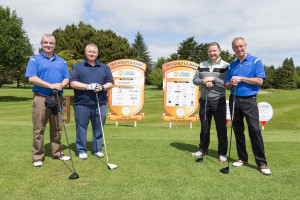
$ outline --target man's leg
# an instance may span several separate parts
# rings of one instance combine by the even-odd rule
[[[250,97],[252,98],[245,99],[243,100],[248,102],[242,105],[247,105],[242,108],[245,114],[246,120],[248,125],[249,135],[251,142],[253,152],[255,159],[256,162],[259,167],[262,166],[267,166],[266,158],[265,155],[263,139],[261,133],[259,123],[259,114],[257,106],[256,97]]]
[[[242,111],[240,109],[240,98],[236,98],[235,101],[235,107],[233,121],[233,129],[235,134],[236,140],[237,152],[239,159],[245,162],[248,162],[248,155],[246,149],[245,137],[244,132],[244,120],[243,122],[244,115]],[[229,104],[230,106],[230,111],[232,115],[233,99],[233,95],[231,95]]]
[[[200,141],[199,148],[202,153],[207,154],[210,141],[210,131],[212,114],[209,107],[209,102],[207,102],[206,113],[205,110],[205,100],[201,99],[200,100],[200,112],[199,110],[201,124]],[[206,116],[206,121],[205,118],[205,114]]]
[[[45,153],[44,144],[44,132],[46,125],[48,117],[47,118],[46,112],[45,101],[46,97],[41,96],[34,94],[33,97],[33,113],[32,117],[33,127],[33,140],[32,157],[34,161],[38,160],[42,161],[43,158]]]
[[[76,145],[78,154],[85,153],[87,152],[86,146],[87,138],[87,131],[88,125],[91,115],[91,111],[90,107],[81,105],[74,105],[74,109],[76,125]]]
[[[52,157],[55,158],[59,158],[63,156],[63,148],[61,142],[62,124],[62,120],[61,113],[59,107],[58,108],[58,114],[56,115],[50,114],[49,122],[50,124],[50,141],[52,153]],[[61,107],[62,106],[63,101],[63,97],[59,95]]]
[[[93,138],[92,142],[93,146],[93,153],[102,152],[102,140],[103,136],[101,126],[99,113],[98,108],[98,106],[96,106],[93,110],[93,112],[91,116],[91,120],[93,131]],[[100,105],[100,110],[101,114],[102,124],[104,126],[106,118],[106,104],[102,104],[104,105]]]
[[[216,125],[217,134],[218,138],[218,154],[221,155],[225,155],[227,154],[228,142],[227,136],[226,117],[226,100],[225,96],[217,100],[213,101],[213,105],[212,103],[213,109],[213,113]]]

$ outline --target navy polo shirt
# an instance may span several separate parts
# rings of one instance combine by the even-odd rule
[[[27,66],[25,77],[27,78],[35,76],[47,82],[52,84],[57,83],[61,83],[64,79],[68,79],[70,78],[67,64],[66,63],[63,59],[55,55],[54,54],[52,60],[45,56],[45,55],[42,51],[41,53],[30,58],[30,59]],[[33,89],[32,91],[38,93],[42,95],[49,96],[52,90],[52,89],[41,87],[34,85]],[[64,93],[61,90],[60,94]]]
[[[230,66],[227,72],[226,79],[226,83],[230,82],[232,76],[240,76],[250,78],[261,78],[266,79],[264,68],[262,63],[261,60],[256,57],[252,56],[248,53],[246,57],[241,63],[238,59],[233,62]],[[257,94],[259,90],[259,86],[257,85],[251,85],[247,83],[243,82],[240,82],[237,86],[236,91],[236,95],[239,96],[250,96],[255,95]],[[232,87],[230,91],[231,91],[231,94],[234,94],[234,87]]]
[[[111,68],[106,65],[102,63],[101,63],[97,59],[95,66],[91,66],[85,59],[84,62],[78,63],[73,66],[73,69],[70,75],[70,82],[76,81],[87,84],[93,83],[97,83],[102,85],[108,82],[112,83],[113,84],[114,83],[112,74],[110,69]],[[74,94],[75,96],[74,101],[74,105],[97,105],[96,93],[94,91],[88,90],[80,90],[74,89]],[[101,104],[106,104],[107,102],[107,91],[100,91],[102,92],[98,92],[99,102]]]

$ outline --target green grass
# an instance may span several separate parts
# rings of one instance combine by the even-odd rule
[[[110,163],[118,165],[116,170],[107,170],[105,158],[99,159],[91,154],[91,127],[88,131],[88,150],[89,160],[80,160],[76,154],[75,139],[75,127],[73,111],[71,106],[71,122],[66,126],[75,168],[81,178],[74,180],[68,180],[72,167],[70,161],[64,162],[57,160],[52,160],[49,139],[49,128],[46,129],[45,138],[46,153],[42,168],[33,168],[31,155],[32,141],[32,124],[31,120],[32,110],[32,93],[30,88],[24,88],[18,89],[5,85],[0,91],[0,156],[0,199],[298,199],[300,195],[300,123],[299,119],[300,103],[300,90],[291,91],[275,90],[267,90],[272,93],[258,94],[258,102],[267,102],[271,104],[274,110],[273,118],[266,125],[263,132],[267,161],[272,172],[272,176],[265,176],[261,174],[255,163],[248,134],[246,138],[249,157],[249,164],[240,168],[230,167],[230,173],[226,175],[219,172],[221,168],[226,167],[227,163],[218,162],[216,130],[212,127],[209,156],[204,157],[204,163],[197,163],[189,154],[197,150],[199,141],[200,122],[193,123],[193,128],[189,129],[189,124],[175,123],[170,130],[169,123],[161,120],[161,113],[165,113],[162,104],[162,91],[147,86],[145,93],[145,105],[141,112],[146,112],[146,119],[137,123],[137,127],[133,127],[133,122],[120,122],[117,128],[114,122],[107,120],[104,130],[105,131]],[[233,136],[232,147],[232,162],[237,159],[235,141]],[[68,153],[65,135],[61,135],[66,155]],[[67,89],[64,94],[73,96],[73,90]],[[230,123],[228,129],[228,138],[230,133]]]

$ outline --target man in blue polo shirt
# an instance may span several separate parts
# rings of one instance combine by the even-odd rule
[[[25,76],[34,86],[32,91],[34,92],[33,97],[33,114],[32,118],[33,122],[33,145],[32,156],[35,168],[43,165],[42,161],[45,153],[44,144],[44,129],[49,118],[50,130],[50,140],[52,152],[52,156],[54,159],[69,160],[70,158],[63,155],[63,149],[60,141],[62,129],[62,121],[59,117],[60,113],[52,113],[51,110],[46,108],[45,103],[46,97],[50,95],[53,89],[59,91],[60,99],[61,103],[63,100],[62,94],[63,92],[63,88],[69,84],[69,77],[68,66],[64,60],[54,54],[55,42],[55,36],[48,34],[44,34],[41,41],[42,51],[40,54],[34,56],[29,60]]]
[[[272,171],[268,168],[265,155],[263,139],[261,133],[259,123],[259,116],[256,98],[256,95],[259,90],[259,86],[263,84],[263,80],[266,78],[264,68],[261,60],[247,53],[246,50],[247,45],[244,38],[238,37],[233,40],[232,45],[233,50],[237,56],[237,60],[230,64],[226,77],[226,88],[231,90],[231,94],[229,100],[230,110],[232,113],[234,93],[234,87],[236,87],[235,105],[234,110],[233,122],[233,127],[236,139],[237,151],[239,159],[232,166],[239,167],[248,162],[248,155],[246,149],[244,130],[244,117],[245,117],[248,125],[250,141],[251,139],[252,148],[256,163],[263,174],[270,175]]]
[[[82,62],[74,65],[70,77],[70,84],[74,91],[75,96],[74,103],[74,107],[76,126],[76,145],[79,158],[84,159],[88,158],[86,145],[87,139],[87,130],[90,119],[91,121],[93,135],[92,139],[93,149],[93,154],[98,157],[104,157],[102,150],[102,132],[96,95],[98,95],[101,113],[102,125],[104,125],[106,117],[107,91],[113,87],[113,77],[109,67],[97,60],[98,54],[98,47],[94,44],[89,44],[86,46],[85,53],[86,59]]]

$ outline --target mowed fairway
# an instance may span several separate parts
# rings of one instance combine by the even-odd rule
[[[189,124],[174,124],[170,130],[169,123],[160,120],[161,113],[165,113],[162,104],[162,91],[148,86],[145,92],[145,105],[141,112],[145,112],[146,119],[137,123],[137,127],[133,127],[133,122],[120,122],[117,128],[114,122],[107,120],[104,128],[110,163],[116,164],[118,168],[114,170],[109,170],[106,165],[106,158],[99,159],[91,154],[91,142],[92,134],[90,126],[88,130],[88,160],[80,160],[77,155],[75,143],[76,135],[73,110],[71,106],[71,122],[66,127],[76,171],[81,178],[74,180],[67,179],[72,173],[72,166],[70,161],[65,162],[52,159],[49,141],[49,127],[46,128],[45,137],[46,154],[42,168],[33,167],[31,154],[32,144],[32,93],[30,88],[15,89],[4,85],[0,90],[0,156],[0,199],[7,199],[299,199],[300,195],[300,130],[300,90],[291,91],[277,90],[264,90],[265,93],[258,95],[258,102],[267,102],[271,104],[274,110],[273,118],[266,125],[263,133],[267,161],[273,175],[269,176],[262,175],[255,163],[248,134],[246,131],[247,148],[249,156],[249,164],[239,168],[235,168],[231,165],[237,158],[235,140],[233,135],[231,156],[232,155],[229,174],[223,174],[218,171],[228,164],[218,162],[216,129],[213,124],[211,132],[211,141],[209,149],[209,156],[204,156],[204,163],[198,163],[190,156],[191,152],[197,151],[199,140],[200,122],[193,123],[193,128],[189,129]],[[65,136],[63,133],[62,140],[66,154],[69,155]],[[67,88],[65,95],[73,96],[73,90]],[[230,122],[228,128],[228,139],[230,135]]]

